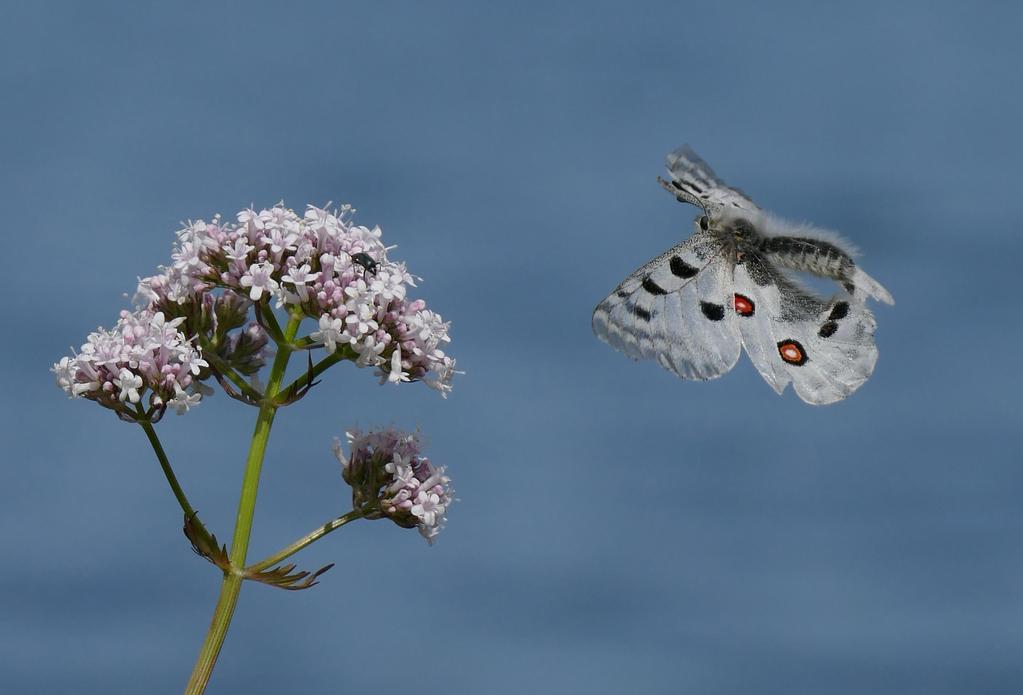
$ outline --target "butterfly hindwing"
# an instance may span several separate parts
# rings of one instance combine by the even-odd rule
[[[772,307],[776,314],[782,304],[781,289],[770,283],[759,285],[751,280],[746,264],[737,264],[733,273],[734,280],[733,305],[743,346],[750,359],[766,381],[780,395],[792,380],[782,360],[777,359],[777,351],[771,317]]]
[[[780,394],[790,381],[800,398],[811,404],[828,404],[845,398],[865,382],[873,371],[878,355],[874,341],[875,319],[862,301],[843,296],[822,301],[801,288],[774,267],[766,257],[750,253],[734,269],[734,307],[743,344],[751,360],[767,382]]]
[[[729,311],[728,299],[731,295],[731,265],[723,253],[720,242],[711,235],[699,233],[635,271],[598,305],[593,314],[593,328],[596,335],[616,349],[635,359],[655,359],[663,367],[683,378],[701,380],[717,377],[731,369],[739,357],[740,341],[733,312]]]

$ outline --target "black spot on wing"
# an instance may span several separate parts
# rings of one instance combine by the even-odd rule
[[[849,305],[847,302],[841,301],[835,304],[828,318],[831,321],[837,321],[843,319],[848,315]]]
[[[679,278],[688,279],[693,277],[699,273],[698,269],[690,265],[678,256],[672,256],[669,262],[669,266],[672,274]]]
[[[821,326],[818,332],[818,335],[823,338],[831,337],[838,329],[838,322],[831,320],[829,320]]]
[[[649,322],[652,318],[652,313],[644,308],[637,305],[632,308],[633,312],[637,317],[646,322]]]
[[[645,290],[652,295],[664,295],[668,293],[648,276],[642,280],[641,284],[644,290]]]
[[[719,321],[723,319],[725,314],[724,307],[723,305],[713,303],[704,301],[700,301],[701,312],[711,321]]]

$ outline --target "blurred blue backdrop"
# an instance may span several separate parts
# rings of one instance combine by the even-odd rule
[[[352,424],[423,426],[434,462],[448,465],[461,499],[435,548],[387,523],[357,522],[297,556],[302,567],[339,563],[312,591],[295,594],[247,585],[209,692],[700,693],[1023,693],[1023,590],[1019,292],[1023,97],[1019,84],[1021,11],[1005,3],[855,3],[821,8],[817,3],[262,3],[161,5],[93,3],[4,3],[0,79],[4,103],[0,187],[7,202],[8,385],[0,398],[4,461],[0,471],[0,690],[7,694],[180,692],[197,654],[220,584],[215,570],[192,554],[180,532],[180,515],[142,433],[88,402],[66,400],[46,370],[98,325],[111,326],[139,277],[167,260],[178,221],[275,203],[350,202],[424,281],[420,293],[453,324],[450,352],[467,372],[446,402],[423,386],[379,388],[369,372],[336,367],[303,403],[281,413],[268,452],[250,556],[263,556],[348,508],[330,438]],[[651,363],[632,363],[591,336],[590,310],[625,274],[690,233],[693,210],[677,204],[654,183],[668,150],[688,141],[727,179],[776,213],[840,230],[864,250],[863,266],[895,294],[896,307],[878,307],[880,360],[873,378],[846,402],[818,409],[773,393],[745,358],[728,376],[710,383],[683,383]],[[229,537],[254,412],[219,395],[185,418],[167,417],[158,427],[191,499],[217,534]]]

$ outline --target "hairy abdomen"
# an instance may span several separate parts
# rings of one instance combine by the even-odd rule
[[[820,239],[779,236],[766,238],[761,242],[760,250],[769,256],[776,265],[787,268],[841,281],[847,281],[851,276],[855,265],[850,255],[836,245]]]

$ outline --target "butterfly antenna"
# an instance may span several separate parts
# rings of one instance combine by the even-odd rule
[[[669,182],[658,176],[657,181],[663,188],[669,192],[680,202],[691,204],[701,209],[706,215],[710,215],[710,211],[705,202],[692,194],[677,187],[671,182]]]

